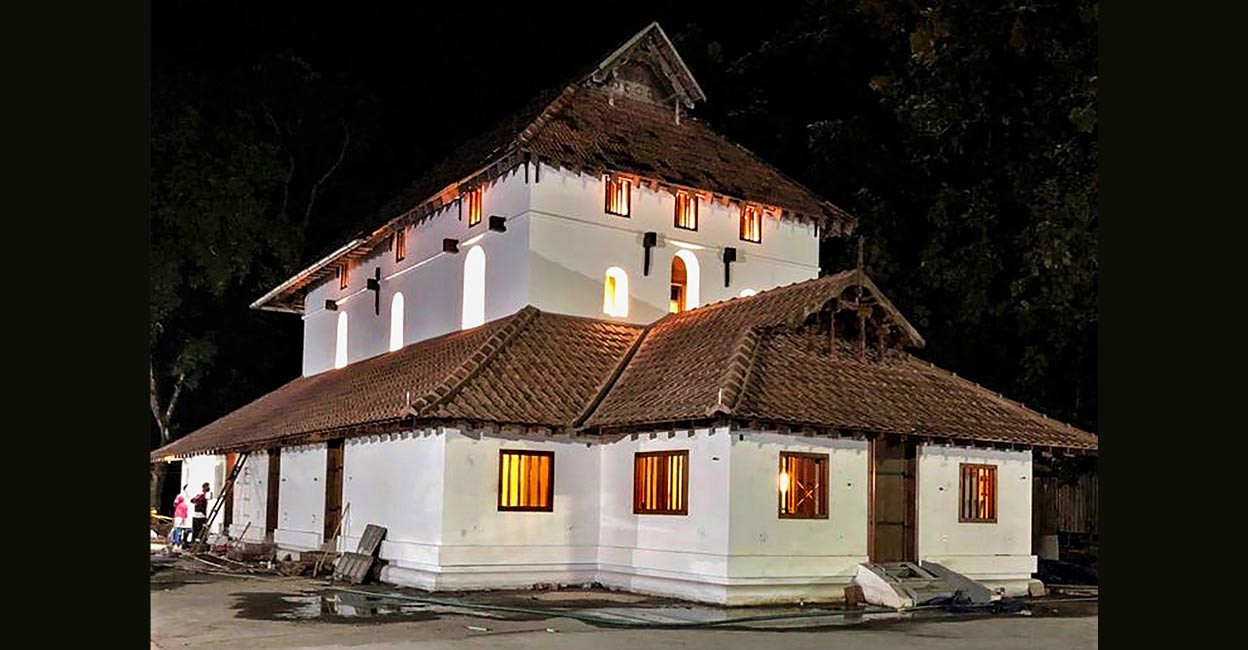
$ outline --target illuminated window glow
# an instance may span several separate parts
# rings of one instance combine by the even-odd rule
[[[677,313],[699,307],[700,271],[696,256],[691,250],[680,250],[675,255],[672,262],[669,301],[669,313]]]
[[[553,510],[553,452],[501,450],[499,454],[499,474],[498,511],[545,511],[549,512]]]
[[[745,289],[740,292],[739,297],[743,297],[741,298],[757,295],[757,291],[750,289]]]
[[[404,311],[404,296],[400,293],[395,293],[392,299],[390,318],[390,331],[389,350],[394,351],[400,349],[403,345]]]
[[[631,202],[631,180],[623,178],[604,176],[605,194],[605,211],[609,214],[625,217],[630,216]]]
[[[618,267],[611,267],[606,272],[604,283],[603,306],[603,312],[608,315],[619,317],[627,317],[629,296],[628,289],[628,278],[625,272]]]
[[[466,204],[468,219],[468,227],[470,228],[478,224],[482,221],[482,202],[483,188],[478,188],[468,192],[466,196]]]
[[[686,515],[688,511],[688,461],[689,451],[679,451],[635,453],[634,491],[634,514],[643,514]]]
[[[965,523],[995,523],[997,508],[997,469],[994,465],[962,463],[960,467],[960,488],[959,492],[960,508],[959,521]]]
[[[338,277],[340,290],[344,290],[348,288],[349,284],[349,263],[344,262],[343,264],[338,267]]]
[[[406,228],[400,228],[394,235],[394,241],[395,261],[398,262],[404,260],[406,256]]]
[[[740,220],[740,237],[742,240],[756,243],[761,243],[762,231],[763,213],[760,207],[752,205],[744,205],[742,209]]]
[[[682,229],[697,230],[698,226],[698,207],[699,197],[695,194],[681,190],[676,192],[675,209],[675,226]]]
[[[484,251],[481,246],[474,246],[468,251],[464,266],[462,322],[462,328],[466,329],[478,326],[484,323],[485,301],[485,280],[486,260]]]
[[[334,368],[343,368],[347,363],[348,323],[348,315],[344,312],[339,312],[337,323]]]
[[[828,494],[828,454],[820,454],[781,452],[780,459],[778,484],[779,502],[779,517],[784,518],[826,518],[828,514],[827,506]]]

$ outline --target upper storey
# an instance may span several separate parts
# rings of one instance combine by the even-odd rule
[[[553,168],[595,178],[613,177],[625,180],[631,188],[695,197],[700,206],[713,205],[813,227],[819,235],[836,235],[853,228],[854,218],[744,149],[726,139],[687,112],[706,97],[661,28],[653,22],[587,73],[556,93],[542,97],[492,130],[466,143],[452,155],[386,205],[377,214],[378,228],[361,234],[258,299],[252,308],[299,313],[318,308],[308,292],[335,282],[344,266],[351,268],[394,248],[394,238],[427,220],[483,209],[479,199],[483,189],[518,173],[539,182],[542,170]]]

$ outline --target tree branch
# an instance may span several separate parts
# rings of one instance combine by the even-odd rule
[[[177,378],[172,396],[166,409],[164,417],[167,429],[169,421],[171,422],[173,412],[178,400],[184,384],[185,376],[185,372],[181,372]]]
[[[321,177],[314,185],[311,190],[308,204],[306,208],[303,223],[305,233],[310,222],[311,213],[315,202],[321,190],[322,186],[341,164],[344,158],[350,143],[350,134],[347,126],[343,123],[344,135],[344,140],[337,159],[334,163]]]
[[[161,432],[163,438],[165,428],[162,419],[161,412],[159,406],[158,387],[154,371],[154,367],[149,360],[150,391],[149,396],[149,402],[152,414],[156,420]]]
[[[286,151],[288,160],[288,169],[283,187],[283,197],[279,214],[285,215],[288,206],[290,185],[295,169],[295,160],[286,144],[280,128],[266,104],[261,103],[267,118],[277,134],[279,145],[282,149]]]

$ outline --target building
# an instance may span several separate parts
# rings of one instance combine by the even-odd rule
[[[660,28],[653,23],[571,84],[466,146],[382,210],[378,228],[356,238],[260,298],[252,307],[299,313],[305,322],[303,376],[153,453],[151,459],[182,461],[184,482],[222,484],[234,464],[245,458],[222,523],[231,535],[296,553],[319,549],[330,540],[351,550],[369,522],[385,526],[383,580],[428,589],[470,589],[588,582],[715,603],[739,604],[837,598],[863,561],[932,560],[1011,594],[1025,591],[1037,566],[1031,540],[1032,462],[1037,453],[1096,453],[1096,436],[1057,422],[909,355],[924,339],[860,268],[819,277],[818,243],[853,228],[853,218],[687,114],[705,96]]]

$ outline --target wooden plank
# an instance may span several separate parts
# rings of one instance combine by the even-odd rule
[[[364,555],[375,556],[387,532],[387,528],[369,523],[366,527],[357,547],[357,553]]]

